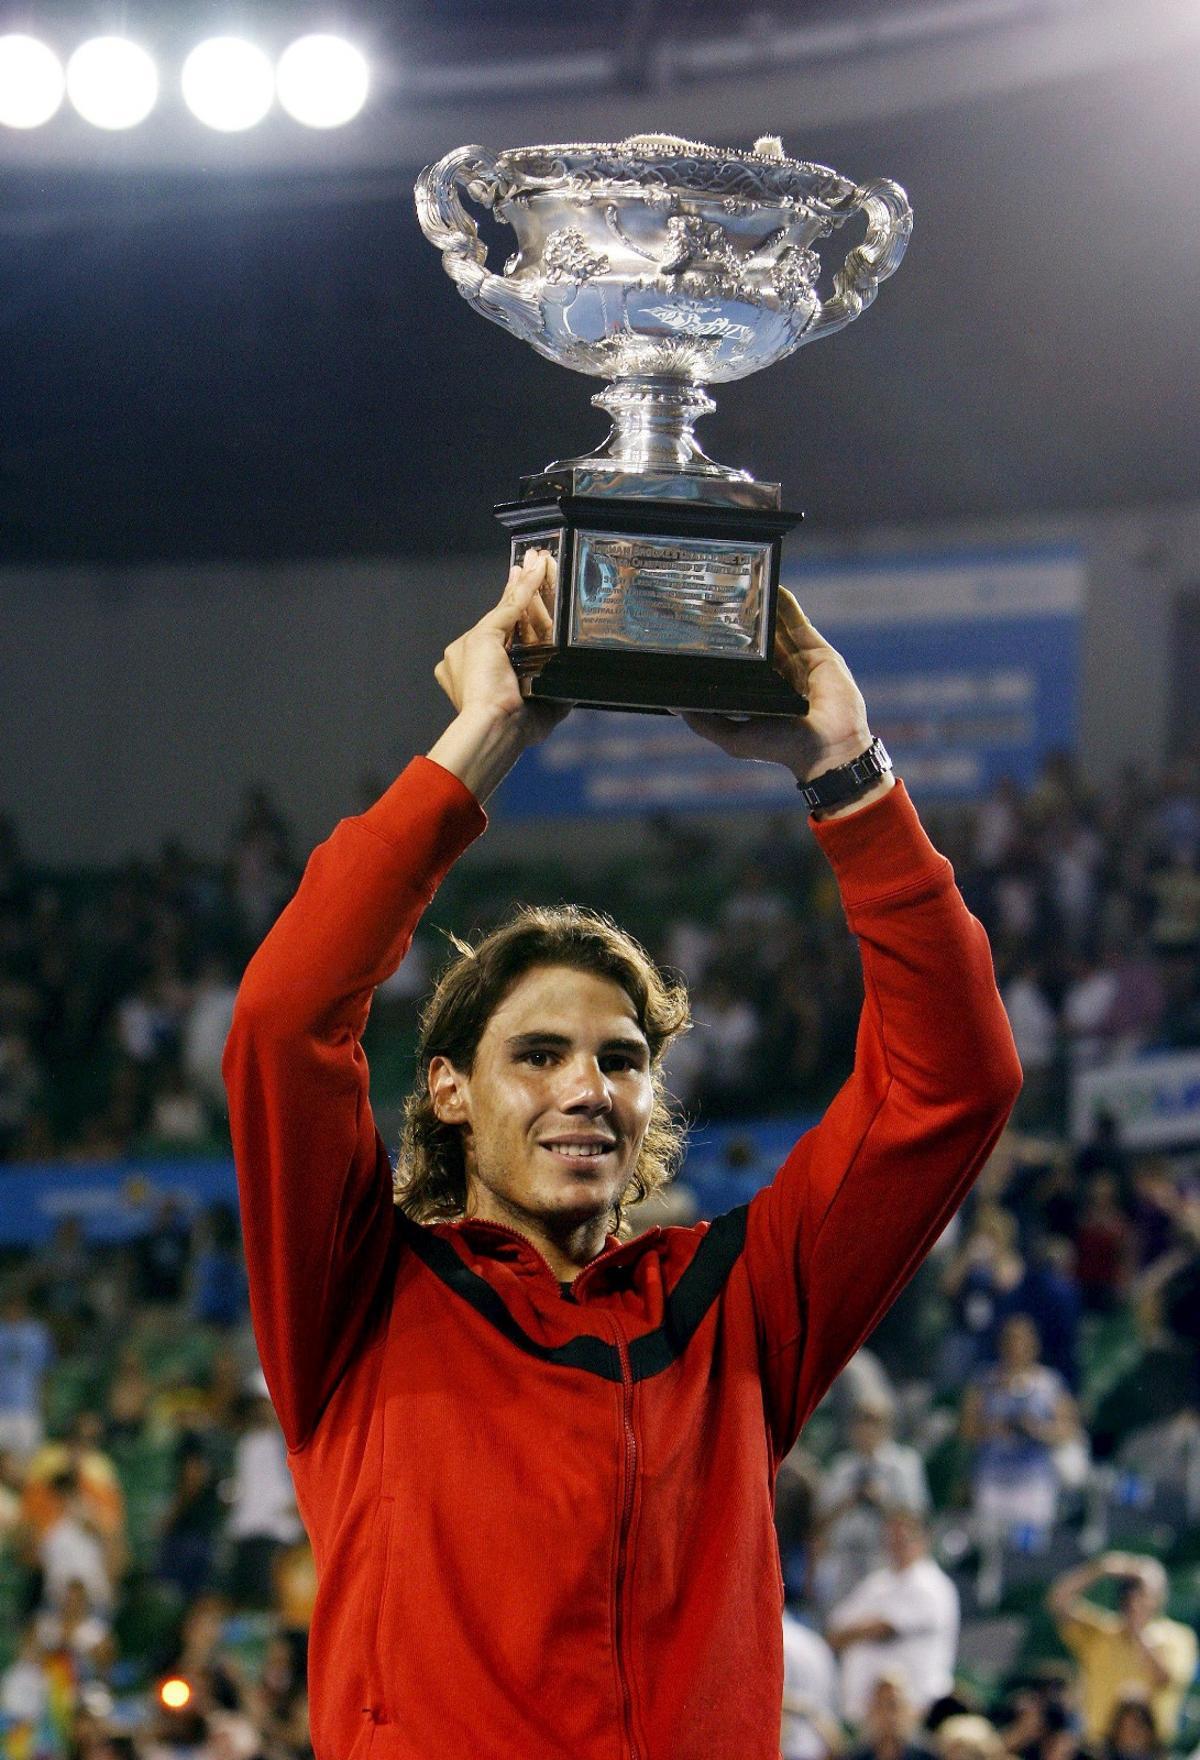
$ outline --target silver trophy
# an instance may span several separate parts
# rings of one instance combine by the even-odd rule
[[[786,157],[774,136],[758,140],[751,152],[728,151],[666,135],[638,135],[615,144],[534,146],[493,154],[478,146],[460,147],[423,172],[415,188],[419,220],[464,299],[554,362],[609,381],[591,400],[612,417],[612,434],[597,452],[553,463],[521,480],[519,498],[495,508],[511,535],[513,562],[534,546],[550,550],[558,563],[547,638],[514,644],[512,658],[529,695],[599,707],[798,714],[806,705],[772,667],[781,540],[801,516],[782,510],[780,488],[706,457],[694,435],[694,422],[715,406],[705,386],[750,375],[857,318],[904,257],[913,218],[904,190],[888,179],[857,185],[829,168]],[[513,227],[518,247],[500,275],[492,272],[463,194]],[[866,235],[846,256],[825,299],[817,292],[823,264],[814,245],[862,213]]]

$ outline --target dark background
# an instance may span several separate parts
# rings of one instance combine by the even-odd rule
[[[756,72],[746,73],[737,116],[696,77],[667,81],[650,47],[838,21],[892,19],[907,8],[810,4],[750,11],[717,5],[512,5],[454,3],[389,7],[358,20],[378,61],[376,99],[353,144],[305,140],[306,164],[255,163],[251,140],[198,140],[193,164],[136,143],[104,141],[63,115],[40,134],[78,139],[78,151],[39,159],[33,138],[0,143],[13,162],[0,165],[0,561],[27,563],[280,559],[495,549],[490,503],[512,494],[519,473],[602,441],[606,421],[587,405],[593,384],[545,361],[464,306],[417,226],[410,187],[421,162],[471,138],[497,148],[543,138],[543,111],[571,112],[571,84],[552,59],[611,51],[609,73],[574,105],[578,133],[606,139],[633,109],[647,128],[709,115],[700,137],[728,145],[775,128],[789,150],[861,179],[887,174],[907,186],[917,217],[908,259],[859,324],[755,378],[722,388],[701,440],[714,456],[782,482],[819,531],[835,533],[883,523],[1166,503],[1195,495],[1197,236],[1200,229],[1200,40],[1157,52],[1139,47],[1139,26],[1162,8],[1129,4],[1129,51],[1088,72],[1035,69],[1033,82],[839,126],[804,122],[831,61],[798,69],[791,114],[780,114],[777,80],[751,128]],[[527,93],[435,94],[470,59],[534,80]],[[993,36],[978,30],[956,48],[979,71],[997,49]],[[52,8],[66,46],[102,18]],[[183,25],[145,17],[144,38],[168,47]],[[400,157],[370,133],[398,120],[405,128]],[[864,80],[887,73],[882,49],[863,60]],[[262,8],[293,30],[304,9]],[[1085,39],[1089,13],[1119,10],[1067,8]]]

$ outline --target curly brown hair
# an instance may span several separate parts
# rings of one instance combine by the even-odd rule
[[[552,907],[522,906],[474,946],[451,936],[457,954],[440,976],[421,1016],[416,1083],[407,1101],[400,1153],[394,1175],[394,1203],[417,1222],[458,1218],[465,1213],[467,1186],[460,1125],[444,1125],[435,1115],[428,1088],[429,1065],[437,1055],[469,1074],[488,1020],[524,972],[539,966],[566,966],[612,979],[628,994],[649,1047],[653,1106],[636,1169],[614,1207],[613,1227],[623,1233],[625,1209],[666,1186],[682,1159],[684,1126],[666,1094],[662,1062],[670,1043],[691,1025],[686,986],[659,968],[636,940],[605,915],[575,904]]]

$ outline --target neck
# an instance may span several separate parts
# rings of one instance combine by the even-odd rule
[[[582,1269],[601,1253],[611,1229],[611,1210],[584,1219],[568,1218],[553,1226],[540,1217],[534,1217],[485,1189],[472,1187],[468,1192],[465,1215],[469,1218],[493,1222],[514,1230],[527,1238],[543,1258],[559,1282],[573,1281]]]

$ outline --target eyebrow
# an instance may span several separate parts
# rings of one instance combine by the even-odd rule
[[[549,1031],[534,1031],[510,1037],[506,1042],[510,1049],[517,1050],[539,1048],[570,1049],[572,1042],[569,1036]],[[624,1052],[632,1054],[649,1054],[649,1043],[643,1038],[614,1037],[604,1040],[599,1048],[601,1052]]]

